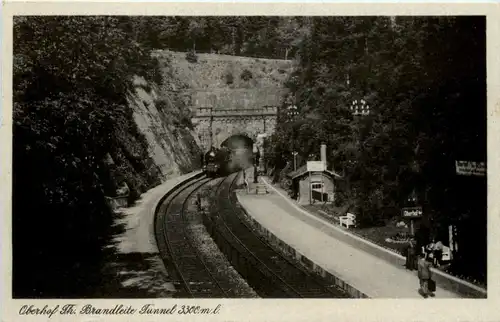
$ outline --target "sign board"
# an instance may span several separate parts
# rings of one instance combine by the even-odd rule
[[[456,171],[457,175],[476,176],[485,176],[486,174],[486,166],[485,162],[462,161],[461,161],[455,161]]]
[[[406,208],[402,208],[402,216],[406,218],[420,218],[422,215],[423,214],[422,209],[421,207],[408,207]]]
[[[307,164],[307,171],[310,172],[321,172],[325,171],[326,167],[325,168],[325,163],[321,161],[308,161]]]

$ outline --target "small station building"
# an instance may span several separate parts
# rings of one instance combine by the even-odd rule
[[[295,171],[292,172],[287,175],[288,179],[292,181],[292,189],[295,199],[302,205],[312,204],[317,202],[324,203],[332,203],[335,199],[335,181],[341,178],[341,176],[332,171],[328,170],[309,172],[306,164]]]
[[[294,171],[287,174],[287,179],[291,181],[291,187],[294,198],[302,205],[312,204],[316,202],[325,203],[331,203],[335,201],[336,182],[343,177],[333,171],[327,169],[326,164],[326,145],[322,144],[321,147],[321,161],[316,161],[310,162]]]

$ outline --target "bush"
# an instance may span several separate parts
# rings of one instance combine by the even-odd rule
[[[198,61],[198,57],[193,51],[189,51],[186,55],[186,60],[191,63],[197,63]]]
[[[245,81],[247,81],[253,78],[252,72],[247,69],[245,69],[240,76],[241,79]]]
[[[227,72],[225,76],[227,86],[228,85],[230,85],[234,83],[234,77],[232,73],[231,72]]]

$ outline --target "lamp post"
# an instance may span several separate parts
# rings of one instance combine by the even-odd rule
[[[364,178],[364,173],[365,169],[364,164],[364,159],[365,155],[364,150],[364,144],[362,136],[361,125],[361,117],[368,116],[370,113],[370,107],[364,99],[359,100],[353,100],[350,107],[352,114],[356,120],[356,126],[358,133],[358,140],[360,144],[360,148],[361,160],[362,162],[361,167],[358,167],[361,177]],[[361,187],[361,192],[366,195],[366,186],[364,183]],[[366,200],[363,197],[362,200]],[[355,160],[358,162],[360,160]]]
[[[370,114],[370,107],[364,99],[360,99],[362,100],[353,100],[350,108],[354,116],[366,116]]]
[[[293,122],[294,121],[296,116],[299,114],[298,109],[296,105],[292,105],[287,107],[287,114],[290,118]],[[292,125],[292,152],[293,156],[294,172],[296,169],[296,157],[297,153],[295,150],[295,141],[294,128]]]
[[[358,122],[359,122],[360,121],[360,117],[362,117],[370,115],[370,107],[364,99],[360,99],[362,100],[353,100],[350,108],[353,116],[357,118]],[[361,147],[364,148],[364,142],[362,142],[360,124],[358,123],[358,139],[360,142]],[[362,157],[363,155],[363,151],[361,151],[362,153]]]
[[[350,107],[352,114],[357,120],[358,122],[357,126],[358,132],[358,140],[362,149],[361,154],[363,158],[364,142],[362,142],[361,131],[359,122],[361,117],[370,115],[370,107],[364,99],[360,99],[362,100],[356,100],[352,101],[352,103]]]
[[[292,152],[293,156],[293,162],[294,172],[296,169],[296,157],[298,153],[299,152],[294,151]]]

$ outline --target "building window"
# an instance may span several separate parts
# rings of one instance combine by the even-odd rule
[[[321,183],[312,183],[311,185],[312,189],[321,189],[323,188],[323,184]]]

